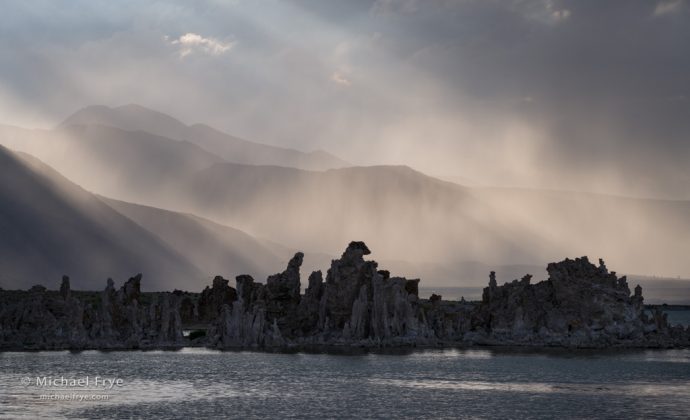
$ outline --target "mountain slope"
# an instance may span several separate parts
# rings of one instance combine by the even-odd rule
[[[170,116],[136,105],[126,105],[113,108],[102,106],[90,106],[78,111],[66,119],[60,126],[64,127],[74,125],[102,125],[115,127],[131,131],[143,131],[177,140],[191,142],[216,155],[230,162],[249,164],[286,166],[314,170],[321,170],[349,166],[349,164],[326,152],[318,151],[308,153],[295,150],[252,142],[229,135],[206,125],[200,124],[188,126]]]
[[[12,149],[28,153],[55,168],[62,174],[86,189],[129,201],[142,201],[155,190],[164,190],[200,170],[224,160],[188,142],[182,142],[140,131],[135,132],[107,126],[80,126],[72,125],[53,130],[29,130],[12,127],[0,127],[0,143]]]
[[[231,279],[240,274],[251,274],[259,280],[281,270],[290,252],[262,242],[238,230],[197,217],[95,196],[73,184],[51,168],[29,155],[13,153],[0,145],[0,288],[25,288],[37,283],[56,285],[62,273],[70,276],[74,287],[94,290],[103,287],[105,278],[112,277],[119,281],[140,271],[145,275],[144,288],[148,290],[173,289],[199,290],[207,285],[210,277],[219,274]]]
[[[169,246],[199,267],[207,274],[220,274],[231,279],[241,274],[250,274],[262,282],[268,275],[284,270],[284,265],[294,251],[274,252],[271,247],[243,232],[193,215],[174,212],[110,199],[102,198],[107,204],[157,236]]]
[[[123,279],[139,272],[145,272],[149,288],[184,286],[183,278],[196,282],[203,277],[200,271],[146,230],[115,211],[97,198],[71,183],[35,159],[15,154],[0,146],[0,280],[3,287],[24,287],[28,281],[33,284],[57,281],[63,273],[72,276],[74,286],[78,288],[104,285],[107,277]]]
[[[354,238],[365,240],[380,260],[399,259],[414,261],[432,261],[465,260],[490,255],[497,260],[531,261],[535,255],[513,238],[512,229],[496,230],[484,216],[483,206],[474,197],[472,190],[426,176],[407,167],[357,167],[318,172],[279,167],[242,165],[223,163],[198,172],[175,190],[178,197],[165,199],[186,204],[185,210],[240,228],[253,234],[304,249],[336,254],[343,243]]]
[[[435,179],[405,167],[357,167],[317,172],[275,167],[263,167],[221,163],[198,172],[177,187],[175,200],[189,211],[295,247],[316,250],[333,254],[341,244],[355,237],[369,243],[378,260],[403,260],[416,263],[438,263],[452,267],[473,260],[490,266],[523,264],[540,266],[567,256],[603,257],[610,264],[628,272],[687,277],[690,273],[690,263],[686,254],[690,246],[690,202],[626,198],[584,193],[468,188]]]

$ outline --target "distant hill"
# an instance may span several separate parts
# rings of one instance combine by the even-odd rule
[[[225,160],[189,142],[182,142],[140,131],[134,132],[101,125],[82,126],[70,125],[54,130],[30,130],[13,127],[0,126],[0,143],[12,149],[33,155],[56,169],[62,174],[86,189],[130,201],[140,201],[155,191],[161,192],[170,186],[185,179],[193,173]]]
[[[55,286],[63,274],[69,275],[75,288],[96,290],[104,287],[106,278],[111,277],[119,282],[141,271],[145,277],[144,288],[148,290],[172,289],[201,290],[214,274],[220,274],[230,278],[245,273],[254,275],[261,279],[271,273],[280,271],[285,262],[266,246],[244,233],[197,217],[100,198],[73,184],[51,168],[28,155],[14,153],[0,145],[0,288],[25,288],[35,284]]]
[[[97,198],[68,181],[36,160],[14,154],[0,146],[0,283],[3,288],[58,281],[62,274],[70,275],[76,288],[104,286],[107,277],[121,280],[138,272],[146,272],[151,287],[167,285],[183,286],[183,277],[197,283],[204,276],[200,271],[154,235],[114,210]]]
[[[313,170],[322,170],[350,166],[347,162],[323,151],[305,152],[253,142],[232,136],[204,124],[186,125],[171,116],[136,105],[127,105],[113,108],[102,106],[90,106],[78,111],[63,122],[60,127],[76,125],[102,125],[115,127],[130,131],[143,131],[177,140],[193,143],[229,162],[260,165],[274,165]]]
[[[468,270],[457,266],[474,260],[486,266],[532,265],[539,266],[568,257],[588,255],[595,261],[600,257],[621,273],[655,273],[666,276],[686,276],[690,269],[686,254],[690,246],[690,202],[628,198],[584,193],[510,189],[469,188],[438,180],[406,167],[356,167],[317,172],[286,168],[219,163],[196,173],[178,186],[175,197],[165,199],[183,204],[185,210],[294,247],[334,254],[345,241],[355,238],[366,240],[378,260],[403,260],[421,267],[428,263],[448,267],[447,273],[462,273]]]
[[[196,173],[175,190],[179,196],[164,199],[186,204],[184,210],[233,226],[293,247],[336,255],[343,244],[354,238],[365,240],[378,260],[405,260],[413,262],[432,262],[465,261],[488,255],[499,261],[530,261],[536,258],[534,251],[519,242],[514,228],[496,229],[484,216],[489,210],[475,196],[473,190],[432,178],[406,167],[355,167],[318,172],[279,167],[242,165],[222,163]]]
[[[170,247],[193,263],[207,275],[220,274],[232,280],[239,274],[251,274],[258,281],[264,281],[268,275],[283,271],[294,251],[286,249],[277,250],[270,245],[239,230],[226,226],[189,214],[185,214],[104,198],[100,198],[108,205],[156,235]]]

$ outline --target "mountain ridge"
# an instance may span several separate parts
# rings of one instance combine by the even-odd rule
[[[327,152],[320,150],[309,152],[249,141],[223,132],[206,124],[198,124],[187,125],[169,115],[134,104],[115,107],[109,107],[101,105],[88,106],[77,111],[64,120],[58,127],[74,125],[97,124],[106,125],[128,130],[139,130],[181,141],[191,142],[224,159],[232,162],[254,164],[274,164],[280,166],[289,166],[307,169],[325,169],[348,166],[348,163]]]
[[[176,274],[193,279],[201,276],[201,272],[159,241],[156,237],[81,188],[69,182],[50,168],[31,158],[15,154],[0,145],[0,154],[2,177],[0,181],[0,209],[3,225],[0,257],[4,282],[11,284],[20,279],[35,278],[38,283],[43,277],[57,277],[68,273],[74,277],[77,285],[95,277],[101,281],[108,277],[125,277],[137,272],[148,271],[153,279],[167,279]]]
[[[149,288],[167,288],[194,289],[216,274],[230,276],[249,273],[261,277],[280,270],[283,258],[260,241],[237,229],[219,225],[195,216],[118,201],[95,195],[68,180],[52,168],[31,155],[13,152],[0,145],[0,280],[0,287],[25,287],[51,279],[57,280],[64,274],[69,275],[76,287],[86,288],[100,285],[108,277],[119,279],[141,272],[146,276]]]

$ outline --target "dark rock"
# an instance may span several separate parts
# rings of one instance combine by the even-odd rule
[[[371,253],[363,242],[351,242],[339,260],[333,260],[327,273],[325,289],[320,310],[323,316],[320,320],[320,326],[326,330],[342,330],[351,319],[355,300],[359,299],[362,293],[368,295],[371,291],[371,283],[374,277],[384,279],[377,271],[377,263],[373,261],[364,261],[363,256]],[[360,311],[366,309],[358,307]]]
[[[62,299],[68,300],[71,296],[70,284],[70,280],[68,276],[63,276],[60,288],[60,295],[64,298]]]
[[[236,300],[238,295],[236,290],[229,286],[229,281],[220,276],[216,276],[213,280],[212,287],[206,287],[202,292],[199,298],[198,307],[197,311],[200,322],[209,322],[215,319],[219,314],[223,305],[229,305],[231,308],[233,303]],[[187,306],[187,316],[190,311],[189,306]]]
[[[407,293],[413,295],[417,297],[419,296],[419,285],[420,279],[412,279],[410,280],[406,280],[405,287],[405,291],[406,289]]]
[[[287,269],[283,272],[268,277],[265,288],[266,294],[266,311],[267,321],[272,324],[275,323],[280,330],[290,335],[299,327],[297,317],[297,308],[300,302],[300,268],[302,264],[304,255],[300,251],[289,261]]]
[[[531,274],[498,287],[495,272],[491,272],[480,303],[461,301],[444,301],[435,293],[427,300],[419,298],[419,280],[391,276],[388,271],[378,269],[377,262],[363,260],[371,252],[363,242],[351,242],[340,259],[333,260],[324,281],[321,271],[311,273],[304,295],[300,294],[300,270],[304,255],[296,253],[283,272],[270,276],[264,285],[247,275],[237,276],[235,290],[220,275],[199,294],[179,291],[150,293],[141,293],[141,274],[131,278],[117,291],[111,278],[102,292],[71,292],[68,278],[64,276],[59,293],[35,285],[28,291],[0,291],[0,349],[33,349],[96,348],[101,349],[179,347],[185,345],[206,345],[221,348],[267,348],[324,345],[364,346],[469,345],[476,344],[579,347],[651,347],[690,346],[690,328],[669,325],[667,315],[656,305],[649,314],[645,313],[641,287],[637,285],[632,296],[626,278],[609,271],[601,259],[597,267],[585,257],[548,264],[549,279],[532,284]],[[202,332],[188,341],[182,335],[183,324]]]
[[[141,294],[140,287],[142,276],[141,272],[135,276],[129,279],[125,284],[119,291],[119,297],[122,302],[126,303],[130,303],[134,301],[138,301]]]
[[[47,290],[46,287],[45,287],[41,285],[33,285],[29,290],[30,293],[36,293],[38,294],[43,293]]]
[[[642,290],[632,298],[626,281],[620,281],[614,273],[609,273],[601,260],[599,268],[590,263],[586,257],[573,260],[567,259],[559,263],[548,264],[549,279],[531,286],[528,276],[497,288],[490,285],[485,291],[481,305],[477,309],[473,324],[476,329],[483,328],[491,339],[500,342],[515,342],[528,344],[559,345],[581,347],[600,347],[618,343],[635,343],[642,339],[648,328],[642,316],[642,309],[639,300]],[[654,318],[655,331],[660,331],[667,323],[659,315]]]
[[[321,271],[315,271],[309,276],[307,288],[304,295],[300,301],[298,311],[298,316],[299,328],[301,335],[305,335],[316,330],[321,316],[320,309],[320,304],[324,291],[324,285]]]

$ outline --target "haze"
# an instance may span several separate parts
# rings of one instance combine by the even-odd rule
[[[294,249],[307,251],[307,268],[321,268],[351,240],[364,240],[386,267],[442,285],[481,284],[489,267],[504,267],[503,279],[566,257],[600,257],[621,273],[690,278],[690,46],[690,3],[684,0],[596,1],[519,0],[233,1],[106,2],[96,0],[64,3],[8,1],[0,18],[0,142],[7,165],[3,187],[4,250],[31,249],[31,258],[3,258],[6,284],[25,284],[24,278],[74,271],[84,280],[120,268],[117,275],[177,259],[181,267],[159,272],[158,287],[178,269],[195,285],[214,274],[235,275],[246,269],[260,276],[277,270]],[[103,252],[120,253],[109,263],[77,269],[73,253],[68,264],[56,262],[56,249],[36,244],[70,242],[72,233],[52,230],[38,210],[33,223],[18,206],[40,207],[46,182],[60,186],[51,206],[76,223],[89,219],[89,233],[78,237],[79,247],[92,247],[96,236]],[[148,250],[134,256],[117,251],[136,240]],[[35,244],[26,244],[20,229],[35,231]],[[11,183],[21,175],[22,189]]]

